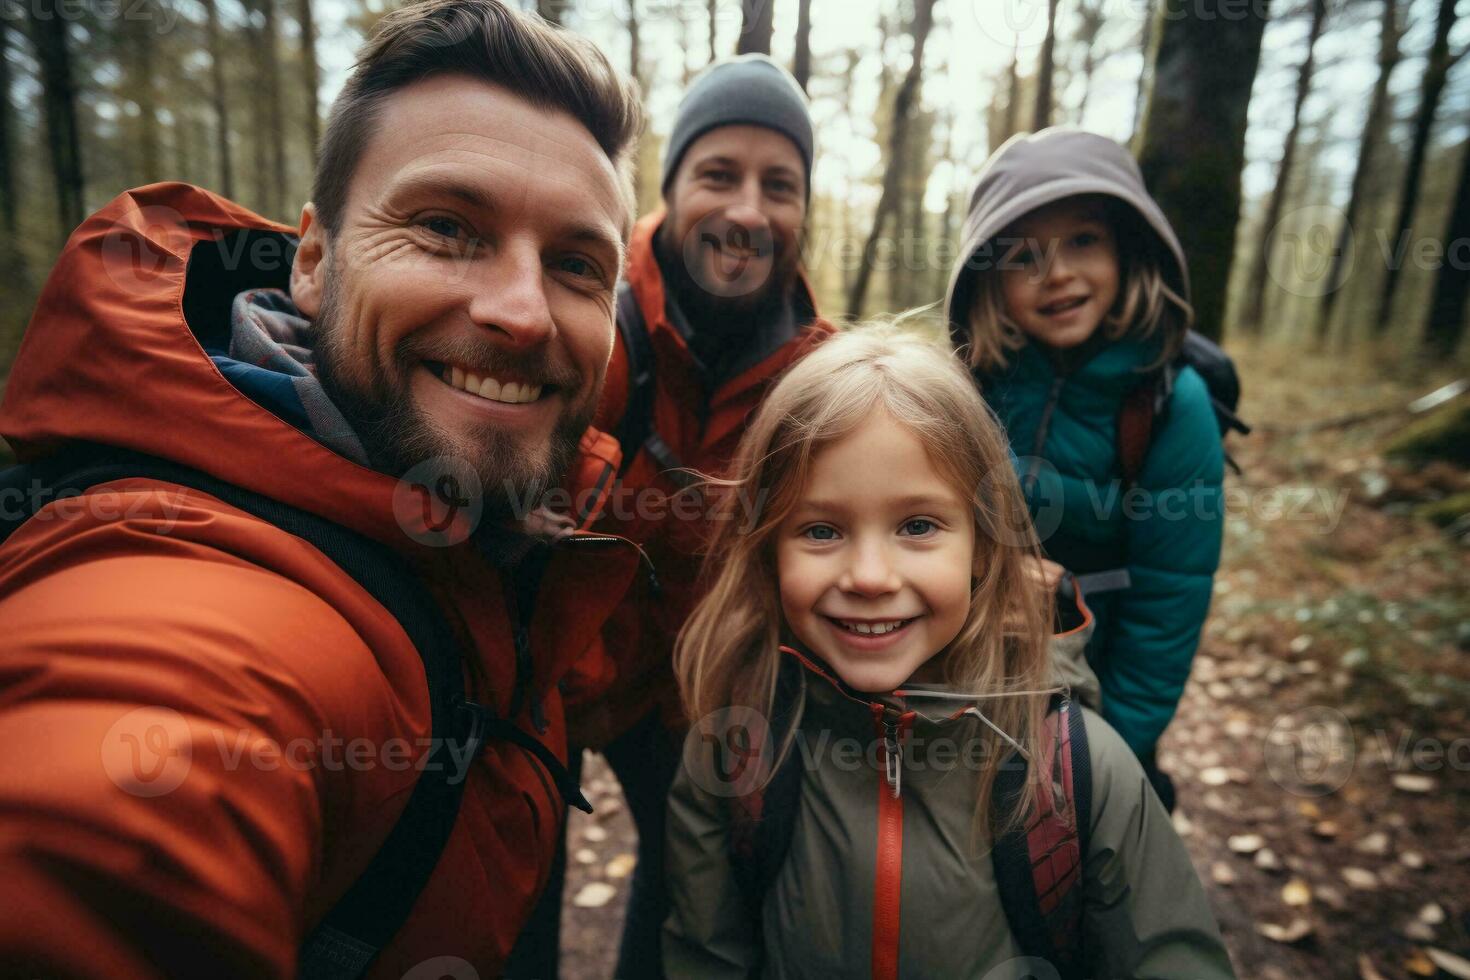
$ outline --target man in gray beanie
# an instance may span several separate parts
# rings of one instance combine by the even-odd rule
[[[716,475],[727,468],[746,422],[772,380],[834,329],[818,316],[799,260],[813,158],[813,130],[804,94],[789,73],[765,56],[749,55],[720,61],[700,74],[683,98],[666,147],[661,186],[666,209],[644,217],[634,228],[617,305],[618,333],[595,425],[618,436],[624,453],[618,488],[600,530],[625,536],[645,547],[659,580],[632,590],[603,632],[608,663],[585,686],[563,685],[574,761],[584,746],[603,752],[617,776],[639,832],[639,851],[615,977],[660,978],[660,934],[668,903],[663,878],[664,813],[685,727],[670,666],[675,637],[696,602],[706,506],[685,489],[678,467]],[[516,977],[553,976],[561,882],[552,881],[533,940],[523,939],[521,954],[536,946],[540,957],[519,956]]]

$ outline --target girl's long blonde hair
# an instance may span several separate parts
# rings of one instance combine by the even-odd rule
[[[1114,233],[1119,257],[1119,290],[1117,299],[1099,327],[1110,341],[1129,336],[1144,338],[1161,335],[1160,357],[1142,370],[1149,370],[1174,359],[1194,318],[1192,304],[1169,284],[1164,271],[1163,249],[1156,236],[1128,205],[1111,198],[1104,199],[1105,216]],[[1010,354],[1023,348],[1028,338],[1006,311],[999,268],[977,272],[967,316],[967,343],[960,351],[970,368],[991,373],[1006,368]]]
[[[728,477],[706,481],[719,495],[710,550],[705,565],[705,594],[678,636],[673,663],[688,716],[694,722],[722,709],[743,705],[772,717],[784,633],[773,537],[801,494],[815,455],[882,409],[920,438],[934,464],[971,503],[976,532],[970,610],[961,631],[941,655],[944,680],[965,692],[1039,691],[1049,683],[1050,599],[1028,579],[1023,560],[1040,552],[1001,428],[953,352],[894,323],[861,326],[832,337],[795,365],[769,393],[749,422]],[[1046,695],[1028,694],[985,701],[986,715],[1027,749],[1038,744],[1048,705]],[[998,739],[984,747],[976,814],[988,814],[997,767],[1007,753]],[[1038,766],[1031,766],[1027,787],[1005,827],[1035,804]]]

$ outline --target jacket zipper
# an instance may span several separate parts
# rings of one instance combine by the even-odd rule
[[[1022,486],[1028,494],[1033,493],[1042,460],[1042,454],[1052,416],[1058,403],[1061,391],[1066,382],[1066,375],[1059,375],[1052,381],[1033,443],[1031,458]]]
[[[896,980],[898,973],[903,832],[903,805],[901,795],[902,765],[902,741],[914,718],[914,712],[899,713],[880,704],[872,704],[870,708],[876,732],[882,741],[883,772],[877,784],[878,794],[877,834],[871,961],[873,980]]]

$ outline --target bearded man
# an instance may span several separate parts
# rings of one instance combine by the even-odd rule
[[[0,961],[20,975],[111,977],[499,975],[551,865],[566,804],[584,802],[567,772],[561,680],[591,648],[640,563],[634,546],[590,531],[619,458],[614,440],[589,428],[613,348],[615,291],[632,222],[630,160],[641,117],[636,91],[592,45],[495,0],[419,0],[383,18],[330,114],[312,194],[297,229],[274,223],[194,186],[161,183],[124,193],[75,230],[40,299],[0,407],[0,430],[27,465],[29,507],[0,527],[0,738],[0,875],[7,883]],[[532,534],[522,519],[534,510],[553,534]]]

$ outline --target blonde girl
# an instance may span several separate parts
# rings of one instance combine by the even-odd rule
[[[1051,609],[1027,573],[1037,547],[1003,436],[960,363],[943,348],[891,327],[865,327],[830,339],[786,374],[750,422],[729,480],[718,481],[727,507],[707,564],[712,586],[679,637],[675,668],[693,727],[670,801],[668,855],[672,909],[665,931],[665,972],[668,977],[985,977],[1004,964],[1036,966],[1029,937],[1061,920],[1024,921],[1027,905],[992,867],[992,844],[1044,822],[1075,848],[1075,881],[1066,890],[1076,928],[1053,944],[1059,974],[1209,978],[1233,975],[1187,854],[1125,745],[1099,718],[1066,703],[1049,655]],[[1089,805],[1070,807],[1070,779],[1090,764]],[[1084,730],[1068,744],[1062,731],[1069,716]]]

